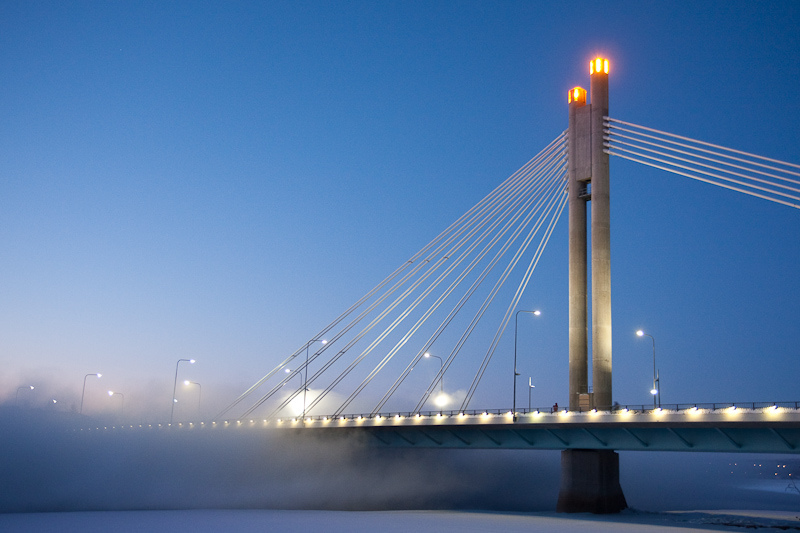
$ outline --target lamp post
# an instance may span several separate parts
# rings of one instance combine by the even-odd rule
[[[532,385],[532,379],[533,378],[529,377],[529,401],[528,410],[530,413],[531,409],[531,394],[532,388],[536,388],[534,387],[536,386]]]
[[[640,337],[645,336],[650,337],[652,341],[653,351],[653,388],[651,391],[654,401],[654,408],[661,406],[660,397],[660,383],[656,368],[656,361],[655,340],[653,336],[646,333],[642,330],[639,330],[635,333]]]
[[[188,362],[191,364],[195,364],[195,359],[186,359],[182,358],[177,360],[174,380],[173,393],[170,420],[170,426],[173,422],[174,408],[175,403],[177,402],[176,397],[176,393],[177,379],[178,369],[180,362]]]
[[[119,395],[121,398],[121,409],[120,416],[124,415],[124,394],[120,392],[117,392],[109,390],[108,393],[109,397],[114,397],[112,396]]]
[[[18,387],[16,393],[15,406],[18,405],[19,393],[20,390],[34,390],[34,386],[30,385],[28,386],[22,386]]]
[[[200,408],[201,400],[202,389],[200,383],[192,381],[186,380],[185,379],[184,384],[185,386],[194,385],[196,385],[198,389],[198,417]]]
[[[323,345],[327,344],[327,340],[323,339],[312,339],[307,343],[306,350],[306,362],[304,367],[303,386],[303,403],[302,424],[305,425],[306,409],[306,394],[308,390],[307,387],[307,375],[309,360],[309,351],[310,345],[316,342],[320,341]]]
[[[538,316],[542,313],[538,310],[529,311],[527,310],[518,310],[515,316],[514,350],[514,369],[513,386],[512,413],[513,421],[517,421],[516,412],[516,379],[519,374],[517,371],[517,341],[518,319],[520,313],[529,313]]]
[[[300,378],[301,382],[301,387],[304,387],[303,376],[302,372],[298,371],[297,376]],[[284,370],[286,374],[290,374],[292,373],[292,369],[288,368],[285,368]],[[301,416],[301,422],[304,426],[304,417]],[[283,385],[284,387],[288,382]],[[292,414],[294,415],[292,416],[298,416],[296,415]]]
[[[83,381],[82,397],[81,400],[80,412],[82,415],[82,409],[83,407],[85,394],[86,380],[89,376],[96,376],[98,379],[102,377],[102,373],[94,373],[90,374],[86,374]],[[54,402],[55,404],[55,399]]]
[[[443,367],[443,361],[441,357],[433,355],[428,352],[425,352],[424,355],[425,358],[429,358],[433,357],[434,358],[439,359],[440,363],[440,374]],[[440,381],[440,392],[443,393],[443,375]]]
[[[290,374],[292,373],[292,369],[288,368],[285,368],[284,371],[286,374]],[[301,381],[301,386],[303,386],[303,378],[302,373],[298,373],[297,375],[298,375]],[[286,384],[285,382],[284,385]]]

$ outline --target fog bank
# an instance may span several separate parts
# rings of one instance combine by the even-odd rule
[[[559,488],[560,460],[559,451],[395,449],[372,448],[358,437],[318,440],[311,431],[294,438],[295,432],[247,428],[193,429],[130,429],[75,431],[80,427],[90,427],[92,420],[81,415],[0,407],[0,458],[0,512],[168,509],[303,509],[336,510],[467,509],[515,511],[554,511]],[[621,481],[630,507],[647,510],[710,509],[800,509],[800,492],[786,491],[788,474],[800,468],[800,461],[793,456],[756,456],[741,454],[658,453],[630,452],[621,454]],[[785,466],[777,477],[772,471],[782,462]]]

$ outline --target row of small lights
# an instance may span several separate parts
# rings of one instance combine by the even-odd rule
[[[455,415],[446,415],[439,413],[428,415],[417,414],[405,417],[399,414],[386,416],[382,415],[370,416],[361,415],[348,417],[344,416],[338,417],[338,421],[342,423],[348,420],[355,421],[361,421],[372,418],[379,421],[391,419],[399,420],[406,419],[418,420],[426,417],[439,419],[446,418],[465,418],[469,416],[478,416],[482,418],[490,418],[496,416],[514,417],[511,411],[496,415],[485,411],[479,415],[468,415],[462,412]],[[531,416],[549,415],[562,416],[568,416],[572,414],[582,414],[597,415],[606,413],[596,409],[586,412],[572,412],[566,409],[553,413],[543,413],[538,410],[527,414]],[[714,409],[710,411],[740,412],[745,411],[757,411],[753,409],[739,408],[735,404],[725,409]],[[788,410],[798,410],[789,408],[782,408],[775,404],[766,408],[762,408],[762,412],[782,412]],[[325,416],[318,418],[307,417],[305,423],[311,423],[318,419],[327,424],[336,418]],[[709,411],[709,410],[694,406],[683,411],[688,414],[692,414]],[[633,414],[638,411],[625,407],[616,411],[617,414],[624,415]],[[648,412],[658,414],[670,411],[659,407],[652,410],[639,410],[643,415]],[[295,417],[288,420],[277,418],[278,425],[286,422],[297,423],[303,420]],[[681,411],[675,409],[676,413]],[[250,419],[250,423],[255,422]]]
[[[459,413],[455,415],[445,415],[441,413],[430,415],[423,415],[419,413],[409,416],[404,416],[399,414],[391,416],[377,415],[373,417],[362,415],[348,417],[344,416],[336,418],[327,416],[319,418],[307,417],[305,423],[312,423],[317,420],[328,423],[334,420],[344,423],[349,420],[359,422],[372,418],[378,421],[394,419],[399,421],[404,419],[419,420],[426,418],[440,419],[449,418],[465,418],[471,416],[478,416],[482,418],[491,418],[495,416],[514,417],[511,411],[496,415],[485,411],[478,415],[469,415],[465,413]],[[172,424],[139,424],[137,428],[158,428],[175,426],[180,427],[210,426],[215,427],[219,424],[215,421],[208,424],[202,422],[196,423],[192,422]],[[568,416],[572,414],[581,414],[598,415],[604,413],[595,409],[585,413],[581,412],[570,412],[567,408],[556,413],[542,413],[538,411],[527,413],[531,416],[552,414],[556,416]],[[760,409],[762,412],[775,413],[789,411],[798,409],[784,408],[775,404],[769,407]],[[757,411],[753,409],[744,409],[733,405],[725,409],[717,410],[732,413],[747,411]],[[281,425],[285,423],[295,424],[302,422],[302,418],[294,418],[288,419],[277,418],[277,424]],[[710,411],[694,406],[683,411],[688,414],[697,414]],[[671,412],[667,409],[658,408],[651,410],[641,410],[642,415],[648,412],[657,414]],[[637,412],[626,407],[615,412],[621,415],[629,415]],[[218,425],[229,426],[232,422],[225,420]],[[120,426],[119,429],[131,428],[136,429],[134,425]],[[243,420],[236,420],[235,424],[239,426],[243,425]],[[249,425],[255,424],[257,420],[249,419]],[[262,424],[267,426],[268,420],[263,418]],[[105,426],[101,429],[107,430],[109,427]],[[117,429],[117,425],[110,428]],[[101,430],[97,426],[94,430]],[[91,427],[86,430],[91,432]]]

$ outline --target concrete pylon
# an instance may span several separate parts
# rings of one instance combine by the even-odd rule
[[[591,177],[591,142],[590,115],[591,107],[587,105],[586,90],[580,87],[576,87],[570,90],[568,97],[569,111],[568,148],[568,219],[569,251],[569,410],[578,410],[580,406],[580,395],[588,394],[588,316],[587,281],[587,184]]]
[[[593,60],[590,68],[591,78],[590,86],[591,92],[591,215],[592,315],[592,362],[593,404],[597,410],[610,410],[612,405],[612,340],[610,274],[610,185],[609,156],[604,150],[604,122],[608,112],[608,60],[598,58]]]
[[[610,198],[609,157],[604,150],[604,122],[608,112],[608,60],[599,58],[591,61],[591,103],[587,104],[586,91],[579,87],[571,89],[568,96],[569,110],[568,151],[569,257],[569,410],[589,409],[610,410],[612,405],[612,377],[610,267]],[[587,231],[586,201],[591,201],[592,374],[593,394],[588,393]]]

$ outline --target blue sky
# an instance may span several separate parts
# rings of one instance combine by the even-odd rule
[[[165,416],[176,359],[194,357],[198,363],[181,367],[181,378],[200,382],[209,412],[223,405],[293,351],[566,129],[566,91],[576,85],[588,86],[588,61],[598,53],[611,59],[610,114],[616,118],[795,163],[800,162],[800,104],[795,94],[800,71],[800,9],[793,2],[551,2],[352,2],[220,3],[210,2],[5,2],[0,8],[0,66],[3,82],[0,130],[0,366],[0,395],[12,399],[19,385],[36,384],[27,401],[42,404],[54,397],[75,406],[85,373],[103,372],[102,383],[88,384],[87,411],[110,410],[106,389],[122,390],[132,416]],[[650,345],[633,334],[640,327],[656,336],[664,402],[797,400],[796,376],[800,373],[800,278],[800,215],[799,211],[612,159],[612,286],[616,401],[646,404],[652,371]],[[536,405],[566,402],[566,222],[563,218],[520,306],[544,312],[529,331],[520,331],[522,383],[534,376]],[[509,351],[505,348],[483,399],[487,407],[507,407]]]

